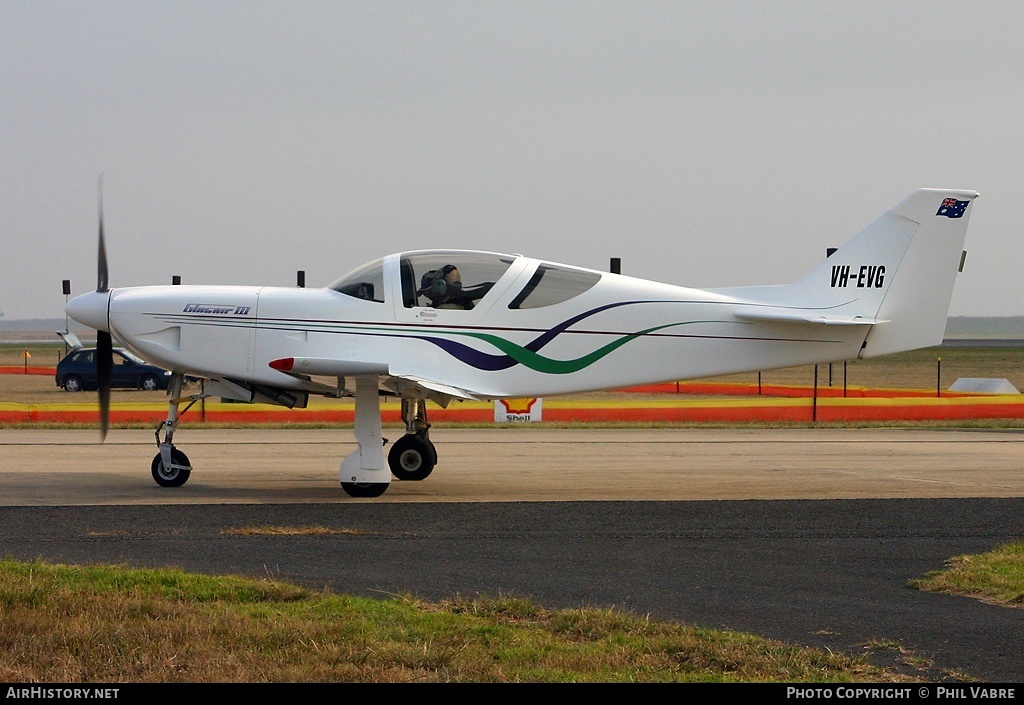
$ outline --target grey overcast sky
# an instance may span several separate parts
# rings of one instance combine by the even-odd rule
[[[969,256],[954,293],[951,315],[1024,315],[1024,239],[1021,235],[1024,136],[1024,2],[729,0],[303,1],[0,0],[0,308],[6,319],[63,318],[62,279],[71,279],[74,295],[96,288],[97,177],[102,174],[111,286],[170,282],[293,285],[302,269],[308,286],[321,286],[371,259],[406,249],[453,247],[513,252],[604,270],[619,256],[626,274],[697,287],[791,282],[917,187],[978,189],[967,245]]]

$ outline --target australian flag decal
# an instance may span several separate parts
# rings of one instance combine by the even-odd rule
[[[970,201],[962,201],[951,198],[945,198],[942,202],[935,216],[945,216],[949,218],[959,218],[963,216]]]

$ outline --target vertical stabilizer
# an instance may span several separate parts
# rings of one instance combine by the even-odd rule
[[[922,189],[911,194],[896,207],[886,212],[799,280],[789,285],[715,289],[716,293],[732,296],[740,305],[734,314],[744,320],[864,326],[865,339],[858,352],[862,358],[938,345],[942,341],[956,274],[959,269],[972,203],[978,195],[975,191]]]
[[[914,193],[892,210],[891,214],[916,224],[916,228],[875,316],[882,322],[871,328],[862,352],[862,357],[871,357],[902,351],[934,346],[942,342],[956,276],[959,270],[972,204],[979,194],[974,191],[923,189]]]

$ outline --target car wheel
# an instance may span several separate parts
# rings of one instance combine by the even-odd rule
[[[153,375],[145,375],[140,379],[140,383],[139,385],[140,389],[147,391],[154,391],[160,389],[159,380]]]
[[[79,377],[72,375],[65,377],[62,387],[65,391],[72,392],[78,392],[83,390],[82,380]]]

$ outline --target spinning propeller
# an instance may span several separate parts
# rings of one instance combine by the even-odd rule
[[[97,329],[97,348],[96,353],[101,432],[101,441],[105,439],[109,425],[109,410],[113,361],[112,336],[108,330]],[[97,293],[109,295],[108,282],[108,270],[105,250],[102,193],[102,179],[100,183],[99,202],[98,260]]]

